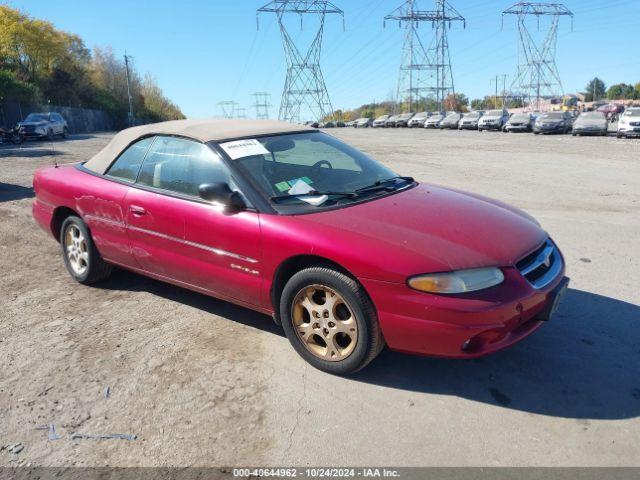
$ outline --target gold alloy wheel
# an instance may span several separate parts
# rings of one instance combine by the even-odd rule
[[[65,235],[65,251],[71,267],[76,275],[83,275],[89,267],[89,257],[86,239],[77,225],[72,224],[67,229]]]
[[[348,357],[354,350],[357,342],[358,330],[357,323],[354,315],[342,296],[331,288],[321,285],[310,285],[299,291],[293,302],[292,315],[295,331],[305,348],[317,357],[327,361],[341,361]]]

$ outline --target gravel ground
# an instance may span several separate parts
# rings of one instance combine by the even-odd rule
[[[556,318],[524,342],[490,357],[471,361],[451,361],[408,356],[386,351],[362,373],[350,378],[332,377],[306,366],[268,317],[121,270],[99,287],[74,285],[65,271],[56,243],[36,227],[30,215],[32,173],[40,165],[84,161],[108,142],[110,134],[82,136],[52,143],[31,142],[20,148],[0,146],[0,408],[0,465],[218,466],[223,465],[484,465],[571,465],[640,465],[640,201],[640,141],[563,136],[411,130],[337,130],[329,132],[368,152],[397,171],[420,180],[481,193],[513,204],[535,215],[563,248],[573,284]],[[72,438],[74,433],[89,435],[132,434],[136,440]],[[51,423],[60,439],[49,439]]]

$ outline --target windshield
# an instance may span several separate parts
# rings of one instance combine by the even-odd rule
[[[421,113],[417,113],[414,117],[414,119],[420,119],[425,118],[429,115],[428,114],[427,112],[419,112]]]
[[[465,114],[464,113],[464,118],[476,118],[480,117],[480,113],[478,112],[470,112]]]
[[[632,116],[633,117],[640,117],[640,109],[630,109],[625,112],[624,115],[626,117]]]
[[[487,112],[486,116],[502,116],[503,112],[502,110],[491,110]]]
[[[548,113],[545,113],[540,117],[544,119],[549,119],[560,120],[564,118],[564,117],[563,113],[559,112],[552,112]]]
[[[444,117],[444,115],[440,114],[435,114],[429,118],[429,121],[434,121],[442,120]]]
[[[529,115],[525,115],[521,114],[519,115],[514,115],[511,119],[512,122],[527,122],[530,120],[530,116]]]
[[[34,113],[30,114],[26,117],[25,122],[35,122],[48,121],[48,114],[39,114]]]
[[[587,112],[589,113],[585,113],[581,114],[578,120],[604,120],[605,118],[604,114],[600,112]]]
[[[380,121],[385,120],[389,118],[389,115],[383,115],[379,117],[375,120]]]
[[[285,210],[289,213],[303,212],[337,204],[351,203],[366,196],[356,192],[364,188],[376,186],[376,182],[399,178],[397,174],[368,157],[363,153],[331,136],[318,132],[279,135],[246,140],[242,143],[251,142],[251,148],[241,147],[240,151],[234,151],[232,157],[233,165],[237,167],[265,197],[271,199],[272,204],[278,211]],[[373,193],[386,193],[396,188],[403,187],[413,183],[399,179],[398,182],[393,181]],[[326,195],[327,199],[316,203],[308,202],[309,197],[317,196]],[[231,142],[219,145],[228,152],[228,145],[240,142]]]
[[[460,118],[460,114],[456,113],[454,113],[449,115],[444,119],[447,121],[456,121]]]

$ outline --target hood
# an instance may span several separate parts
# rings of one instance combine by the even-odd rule
[[[356,275],[394,282],[404,282],[408,276],[423,273],[448,271],[489,266],[510,266],[540,245],[547,235],[532,217],[514,207],[480,196],[427,184],[421,184],[413,188],[379,199],[349,207],[312,214],[287,217],[287,221],[296,223],[295,229],[309,242],[314,253],[326,256],[352,269]]]
[[[33,122],[32,121],[28,122],[21,122],[17,124],[20,126],[32,126],[37,127],[46,126],[47,124],[47,122],[43,121],[37,121]]]
[[[603,118],[604,119],[582,119],[584,120],[578,119],[574,122],[576,126],[593,126],[602,127],[607,125],[608,124],[607,120]]]

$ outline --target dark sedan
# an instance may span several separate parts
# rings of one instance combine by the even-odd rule
[[[547,112],[540,115],[536,120],[533,130],[534,134],[540,134],[555,133],[566,134],[572,130],[573,116],[568,112]]]

